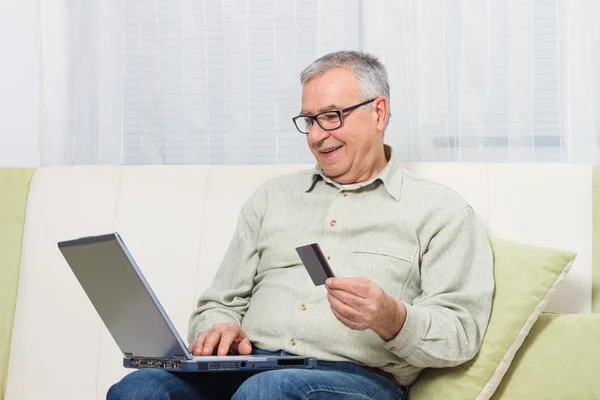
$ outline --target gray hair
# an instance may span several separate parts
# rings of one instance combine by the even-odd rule
[[[390,98],[390,90],[387,72],[382,63],[375,57],[366,53],[355,51],[340,51],[327,54],[321,57],[312,63],[301,72],[300,79],[302,87],[310,80],[332,69],[339,68],[343,68],[351,70],[358,81],[363,95],[366,100],[380,96],[385,96],[388,100],[388,122],[391,115],[389,106]],[[364,107],[371,110],[372,104],[369,104]]]

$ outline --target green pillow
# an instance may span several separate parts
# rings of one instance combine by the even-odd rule
[[[494,293],[491,318],[480,350],[473,360],[452,368],[434,368],[426,369],[411,387],[409,398],[415,400],[490,399],[494,393],[531,328],[548,303],[559,284],[563,281],[571,267],[576,254],[572,252],[526,245],[493,237],[489,238],[494,256],[494,272],[496,288]]]
[[[562,400],[583,399],[600,399],[600,387],[598,380],[600,373],[600,314],[575,314],[565,315],[542,313],[515,357],[510,367],[492,399]]]

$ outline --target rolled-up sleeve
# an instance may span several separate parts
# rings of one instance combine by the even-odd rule
[[[387,349],[416,367],[449,367],[458,365],[472,359],[479,350],[490,318],[494,284],[492,251],[484,228],[471,207],[467,206],[458,211],[447,220],[432,237],[423,255],[420,267],[421,285],[421,294],[410,304],[406,304],[407,313],[405,322],[399,333],[384,345]]]

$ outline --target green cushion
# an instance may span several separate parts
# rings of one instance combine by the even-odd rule
[[[3,398],[5,392],[11,337],[16,299],[22,239],[27,198],[31,179],[35,170],[30,168],[0,168],[0,292],[2,296],[0,303],[0,398]]]
[[[560,400],[585,399],[600,399],[600,386],[598,382],[600,375],[600,314],[579,314],[563,315],[543,313],[533,327],[514,360],[492,399],[516,399],[539,400],[545,399]]]
[[[457,367],[437,369],[433,368],[425,370],[411,388],[410,399],[415,400],[489,399],[497,388],[516,353],[531,328],[549,301],[555,289],[565,278],[575,257],[573,252],[531,246],[497,238],[489,237],[494,255],[494,272],[496,287],[494,295],[491,318],[481,349],[474,359]]]

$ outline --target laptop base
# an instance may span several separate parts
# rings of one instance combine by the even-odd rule
[[[205,357],[196,357],[191,360],[155,359],[133,358],[123,357],[123,366],[126,368],[143,369],[147,368],[160,369],[176,372],[215,372],[250,371],[291,368],[302,369],[310,369],[316,367],[317,363],[317,359],[312,357],[290,356],[285,357],[269,356],[209,356]]]

